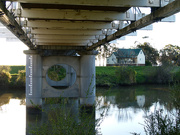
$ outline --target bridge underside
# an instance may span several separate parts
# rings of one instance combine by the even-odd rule
[[[26,73],[26,104],[28,107],[32,107],[31,101],[38,105],[42,105],[42,98],[59,96],[66,97],[80,98],[82,104],[93,105],[95,98],[95,56],[97,53],[95,49],[100,46],[114,40],[147,26],[155,22],[160,21],[164,18],[168,17],[180,11],[180,0],[88,0],[11,0],[7,1],[5,0],[0,0],[0,22],[14,34],[14,35],[28,46],[30,50],[24,52],[27,56]],[[62,66],[66,71],[66,76],[63,80],[55,82],[48,77],[49,69],[53,71],[52,74],[56,69],[60,70]],[[139,7],[147,7],[151,8],[151,14],[146,15],[140,11]],[[58,82],[65,90],[54,89],[59,87]]]
[[[74,55],[74,52],[93,50],[97,47],[101,45],[111,41],[119,38],[153,23],[154,22],[159,21],[166,17],[170,16],[180,11],[180,1],[178,0],[119,0],[115,0],[111,1],[107,0],[100,1],[94,0],[89,1],[81,0],[42,0],[10,0],[9,2],[2,0],[0,3],[0,21],[16,36],[22,41],[31,49],[40,51],[44,55],[56,54],[69,55]],[[139,7],[150,7],[152,12],[148,16],[140,12]],[[129,25],[124,26],[125,23]],[[64,50],[62,51],[56,51],[58,50]]]

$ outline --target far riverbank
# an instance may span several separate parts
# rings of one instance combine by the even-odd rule
[[[96,86],[109,86],[107,87],[114,86],[132,85],[141,84],[167,84],[180,81],[180,67],[176,66],[158,66],[160,67],[152,66],[129,66],[127,67],[96,67]],[[8,67],[11,69],[8,72],[11,74],[10,78],[7,77],[8,81],[7,82],[10,87],[25,87],[25,66],[23,65],[21,66],[5,66],[3,67]]]
[[[158,66],[160,67],[154,66],[130,66],[128,67],[120,67],[122,68],[116,67],[96,67],[96,86],[109,86],[126,85],[145,84],[167,84],[175,82],[180,81],[180,67],[176,66]],[[120,70],[123,70],[120,75]],[[128,72],[132,72],[133,70],[133,73],[126,73]],[[121,80],[121,82],[118,82],[118,80]],[[121,75],[124,74],[125,76]],[[133,76],[131,75],[134,74]]]

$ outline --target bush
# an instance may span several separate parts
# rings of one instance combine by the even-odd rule
[[[146,60],[145,62],[145,66],[152,66],[152,63],[150,61]]]
[[[116,81],[118,81],[115,83],[122,85],[130,85],[136,83],[136,71],[134,69],[122,66],[123,67],[118,67],[115,72],[115,76],[117,77]]]
[[[26,79],[26,71],[25,70],[22,70],[18,71],[18,76],[16,80],[16,85],[19,87],[25,87]]]
[[[11,71],[11,68],[8,66],[0,66],[0,72],[4,71],[9,72]]]
[[[11,77],[10,73],[4,70],[1,70],[0,73],[0,86],[8,86],[10,83]]]
[[[173,79],[174,82],[179,82],[180,84],[180,71],[178,71],[174,74]]]
[[[171,105],[175,108],[172,112],[163,113],[163,109],[155,110],[155,112],[148,115],[146,115],[144,129],[146,133],[146,135],[179,135],[180,133],[180,86],[176,84],[175,85],[171,87],[171,91],[170,91],[172,103]]]
[[[172,66],[167,66],[169,65],[165,66],[161,66],[157,68],[156,72],[156,76],[155,77],[157,78],[157,82],[159,83],[163,83],[163,84],[172,82],[173,78],[172,79],[171,69],[172,71]]]
[[[102,101],[100,100],[96,102],[97,104],[91,107],[87,108],[83,106],[78,107],[76,103],[67,98],[61,98],[60,96],[60,98],[56,100],[55,98],[51,99],[46,98],[45,100],[45,104],[47,108],[44,107],[44,110],[42,110],[47,119],[47,120],[42,122],[42,124],[38,125],[39,124],[27,125],[32,128],[31,129],[28,133],[35,135],[92,135],[99,134],[99,127],[102,121],[105,117],[108,110],[107,108],[98,106]],[[95,108],[101,110],[102,110],[102,112],[100,118],[96,119],[95,116]]]
[[[177,115],[175,116],[171,114],[167,115],[169,114],[164,114],[162,109],[160,110],[154,112],[156,113],[151,113],[150,115],[146,116],[145,125],[144,129],[146,133],[146,135],[179,135],[180,133],[180,128],[179,123],[180,125],[179,116]]]
[[[161,84],[167,84],[173,81],[173,78],[171,72],[172,71],[172,67],[170,66],[157,66],[159,67],[155,67],[149,70],[145,71],[146,73],[145,72],[146,83],[150,83]]]

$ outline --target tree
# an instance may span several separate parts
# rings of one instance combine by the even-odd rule
[[[180,66],[180,47],[176,45],[169,44],[167,45],[162,49],[160,51],[160,62],[163,64],[161,65],[167,64],[171,64]]]
[[[10,82],[11,76],[12,75],[8,72],[12,69],[8,66],[0,66],[0,86],[7,86]]]
[[[105,62],[105,58],[110,57],[108,56],[112,55],[113,52],[117,51],[116,44],[109,43],[105,44],[101,46],[96,49],[98,52],[98,58],[100,62],[102,57],[103,63],[104,66]]]
[[[151,43],[145,42],[143,44],[139,43],[136,47],[137,48],[141,48],[143,51],[145,55],[146,61],[152,62],[151,63],[151,64],[156,65],[157,65],[157,61],[159,60],[159,54],[157,49],[153,48],[150,44]]]

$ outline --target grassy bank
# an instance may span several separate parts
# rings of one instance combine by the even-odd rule
[[[180,81],[180,67],[174,66],[159,67],[145,66],[132,66],[128,67],[96,67],[96,85],[99,86],[108,86],[123,85],[142,84],[167,84],[176,80]],[[25,84],[25,77],[24,79],[25,73],[25,66],[21,65],[23,66],[9,66],[10,68],[10,70],[5,72],[9,72],[11,76],[10,77],[10,86],[16,86],[23,85],[24,88]]]
[[[8,66],[11,68],[10,73],[11,74],[18,74],[18,71],[23,70],[25,70],[25,66],[23,65],[16,66],[15,64],[14,66],[12,65]]]
[[[130,66],[132,67],[125,67],[125,68],[134,70],[136,73],[135,77],[136,79],[134,84],[162,84],[172,82],[176,80],[180,80],[179,74],[180,72],[180,67],[174,67],[170,66],[162,67],[142,66],[140,67],[134,66]],[[117,79],[118,73],[117,75],[118,70],[117,67],[96,67],[96,85],[99,86],[103,86],[120,85],[117,83]]]
[[[0,66],[0,87],[5,89],[8,88],[23,88],[24,90],[25,86],[25,66]]]

